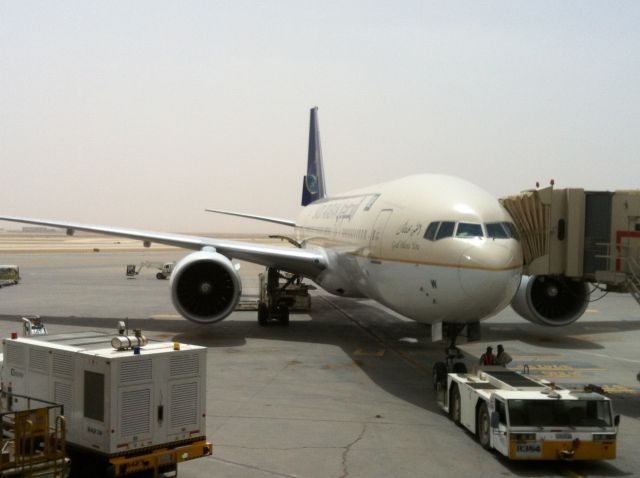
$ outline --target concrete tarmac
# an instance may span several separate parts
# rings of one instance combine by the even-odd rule
[[[510,309],[482,324],[482,341],[460,345],[471,368],[487,345],[502,343],[515,360],[509,367],[520,370],[526,363],[532,374],[574,388],[589,383],[603,386],[612,395],[617,412],[622,415],[618,444],[618,459],[609,462],[527,463],[510,461],[484,450],[471,435],[453,424],[437,407],[431,385],[431,365],[443,357],[443,344],[429,342],[429,327],[401,318],[370,301],[354,301],[316,293],[311,313],[291,315],[291,327],[258,327],[255,312],[236,312],[224,321],[211,326],[198,326],[178,317],[170,302],[168,281],[155,280],[155,271],[144,269],[136,279],[125,278],[125,265],[151,261],[170,261],[184,256],[188,252],[172,250],[113,252],[1,254],[0,263],[20,265],[23,283],[0,289],[0,335],[7,337],[11,331],[20,331],[20,315],[41,314],[51,334],[83,329],[113,330],[117,320],[128,317],[132,327],[140,327],[152,338],[197,344],[208,347],[208,412],[207,437],[215,446],[213,456],[179,465],[180,477],[305,477],[528,476],[640,476],[640,384],[635,377],[640,369],[640,307],[631,297],[612,294],[592,304],[583,318],[567,328],[546,328],[527,323]],[[241,271],[247,292],[255,292],[259,267],[243,264]]]

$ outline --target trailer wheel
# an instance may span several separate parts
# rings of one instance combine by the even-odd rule
[[[287,304],[286,303],[282,303],[278,306],[277,310],[278,314],[278,319],[279,323],[283,326],[289,326],[289,308]]]
[[[258,309],[257,313],[258,317],[258,322],[260,326],[266,326],[268,325],[269,315],[269,311],[268,307],[265,302],[260,301],[258,304]]]
[[[451,388],[450,395],[449,411],[451,419],[456,425],[460,425],[461,421],[461,401],[460,394],[458,386],[454,383]]]
[[[156,278],[159,280],[164,280],[165,278],[164,274],[162,272],[158,272],[156,275]]]
[[[432,378],[433,388],[436,392],[439,384],[444,387],[446,387],[447,375],[448,370],[446,364],[443,362],[436,362],[433,367]]]
[[[490,436],[491,432],[490,421],[487,405],[483,402],[480,406],[478,413],[477,420],[477,433],[478,439],[480,443],[485,449],[491,449],[490,440]]]

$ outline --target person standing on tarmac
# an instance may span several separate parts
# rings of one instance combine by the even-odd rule
[[[481,365],[494,365],[495,363],[496,358],[492,351],[493,350],[491,346],[488,346],[485,353],[480,356],[479,363]]]
[[[497,355],[494,361],[495,365],[499,365],[504,367],[513,360],[511,356],[506,352],[501,344],[497,346]]]

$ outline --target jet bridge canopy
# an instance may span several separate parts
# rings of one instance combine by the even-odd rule
[[[558,189],[548,187],[503,198],[499,200],[512,216],[521,236],[524,260],[524,273],[530,275],[549,275],[564,276],[583,281],[603,283],[613,290],[634,292],[634,283],[640,295],[640,282],[638,278],[640,271],[640,190],[626,191],[587,191],[578,188]]]

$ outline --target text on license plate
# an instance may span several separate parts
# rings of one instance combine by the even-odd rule
[[[542,447],[540,443],[517,443],[516,446],[516,452],[517,456],[524,457],[534,457],[542,455]]]

